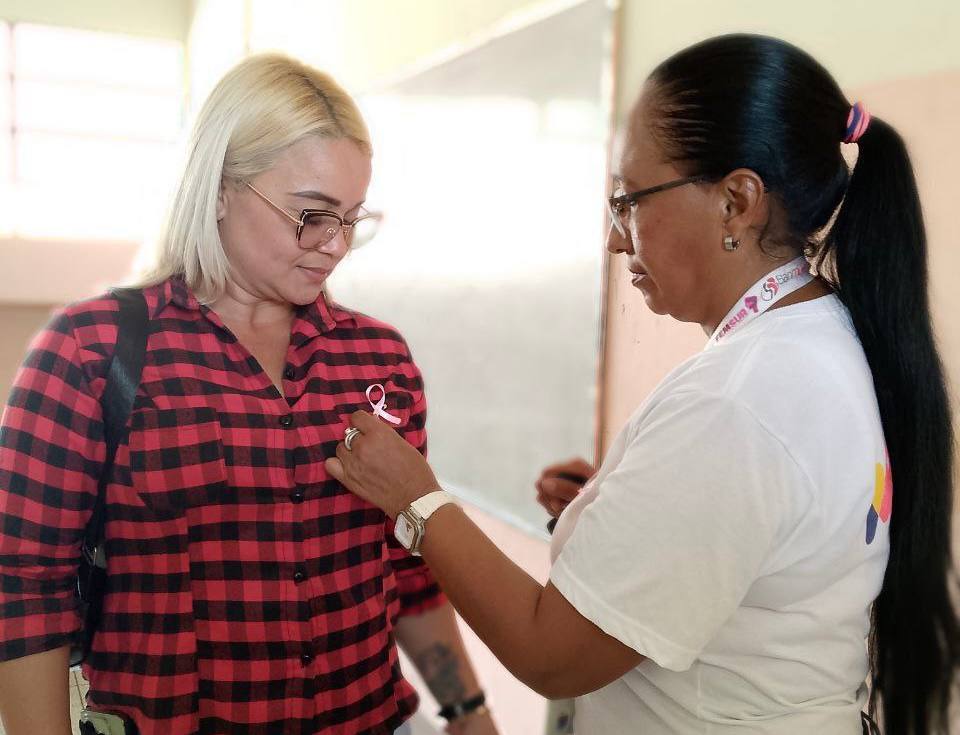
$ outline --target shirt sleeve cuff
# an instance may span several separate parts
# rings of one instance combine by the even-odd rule
[[[400,601],[400,617],[418,615],[441,606],[446,603],[447,599],[437,583],[427,572],[424,576],[430,579],[428,583],[408,591],[402,589],[399,595]]]

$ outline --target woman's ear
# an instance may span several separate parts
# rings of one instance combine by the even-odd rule
[[[720,182],[721,200],[721,216],[725,232],[738,241],[743,239],[747,232],[753,228],[761,229],[765,226],[769,215],[764,185],[760,176],[750,169],[736,169],[730,173]]]
[[[221,180],[220,186],[218,194],[216,213],[216,220],[219,222],[225,218],[227,211],[227,199],[224,180]]]

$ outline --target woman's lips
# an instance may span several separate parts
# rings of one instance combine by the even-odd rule
[[[631,270],[631,282],[633,286],[637,287],[648,275],[644,272],[640,272]]]
[[[330,270],[318,267],[298,266],[298,269],[305,274],[307,278],[315,282],[323,282],[330,274]]]

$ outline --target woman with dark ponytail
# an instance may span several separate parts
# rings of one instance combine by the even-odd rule
[[[423,555],[456,607],[513,673],[548,697],[577,697],[577,733],[848,735],[882,729],[888,735],[947,733],[950,698],[960,657],[960,627],[951,599],[952,428],[942,371],[929,318],[924,225],[914,177],[904,143],[890,126],[847,99],[827,71],[806,53],[775,38],[737,34],[711,39],[680,52],[654,69],[632,113],[611,210],[610,252],[624,255],[634,283],[654,312],[701,324],[710,337],[706,349],[676,368],[635,412],[596,472],[581,459],[546,469],[538,484],[539,499],[559,520],[553,542],[554,566],[546,588],[525,576],[459,512],[449,507],[428,465],[374,416],[355,414],[350,438],[327,468],[352,490],[397,517],[398,539]],[[852,171],[842,146],[858,148]],[[581,490],[574,477],[594,475]]]
[[[881,703],[887,734],[947,732],[947,705],[960,651],[960,626],[949,595],[953,435],[944,378],[933,335],[928,305],[926,235],[914,174],[904,142],[892,127],[868,113],[860,103],[851,106],[827,71],[807,54],[778,40],[752,36],[733,36],[702,43],[662,64],[652,76],[664,114],[658,125],[673,160],[684,161],[689,171],[715,179],[740,166],[757,171],[771,196],[778,198],[787,220],[781,242],[803,243],[849,313],[872,373],[896,494],[890,525],[890,556],[880,593],[873,606],[870,638],[871,708]],[[858,155],[851,175],[836,142],[841,130],[843,142],[857,144]],[[696,127],[709,126],[713,135],[699,139]],[[836,219],[822,238],[816,239],[836,210]]]
[[[931,327],[927,296],[926,236],[916,184],[905,145],[895,130],[880,119],[869,120],[869,126],[857,140],[859,155],[836,219],[816,257],[829,269],[833,285],[849,312],[872,372],[897,494],[890,527],[890,556],[881,592],[873,604],[870,649],[873,711],[880,703],[886,733],[948,732],[947,711],[954,674],[960,656],[960,629],[947,584],[953,577],[950,555],[953,437],[944,377]]]

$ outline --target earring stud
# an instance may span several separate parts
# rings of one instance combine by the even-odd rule
[[[736,239],[731,235],[727,234],[723,239],[723,244],[724,250],[732,252],[736,250],[740,246],[740,241]]]

